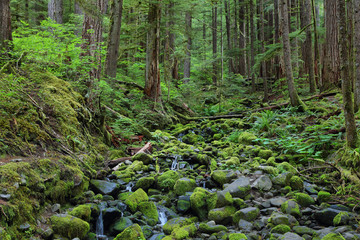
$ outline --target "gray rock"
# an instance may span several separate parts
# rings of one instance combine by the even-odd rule
[[[93,188],[94,192],[99,193],[103,195],[112,195],[116,194],[119,189],[119,185],[115,183],[102,180],[98,180],[94,179],[90,181],[91,187]]]
[[[323,228],[325,229],[321,229],[316,232],[318,233],[316,233],[319,238],[320,239],[327,235],[328,234],[333,232],[334,228]]]
[[[55,212],[59,212],[59,211],[61,207],[61,205],[57,203],[55,205],[54,203],[51,207],[51,211],[55,213]]]
[[[273,198],[269,200],[271,205],[276,207],[280,207],[286,200],[287,202],[287,199],[283,197],[277,197]]]
[[[300,235],[302,235],[307,234],[311,236],[315,233],[317,232],[315,230],[305,226],[294,226],[293,229],[294,232]]]
[[[121,211],[117,208],[107,208],[102,211],[103,215],[103,218],[104,226],[108,226],[108,227],[118,219],[121,217]]]
[[[295,233],[289,232],[288,232],[286,233],[279,238],[279,240],[302,240],[304,239]]]
[[[31,228],[30,224],[26,222],[26,223],[20,225],[19,228],[20,231],[24,232],[30,229]]]
[[[273,212],[269,220],[270,223],[274,225],[277,225],[282,224],[291,226],[292,225],[297,225],[298,223],[296,219],[292,216],[290,215],[284,214],[277,212]]]
[[[11,196],[11,194],[0,194],[0,198],[4,200],[10,200]]]
[[[270,178],[266,175],[262,175],[264,176],[260,176],[252,185],[253,188],[265,191],[269,191],[272,187],[272,182]]]
[[[309,182],[304,182],[305,191],[310,194],[315,195],[319,194],[317,193],[319,192],[315,189],[316,185],[308,183]]]
[[[237,211],[234,217],[234,219],[242,219],[248,221],[253,221],[257,218],[258,218],[260,211],[258,208],[254,207],[250,207],[242,209],[238,211]]]
[[[239,229],[245,232],[251,232],[253,228],[253,224],[245,220],[241,219],[240,220],[238,224]]]
[[[152,237],[148,239],[150,240],[159,240],[163,239],[166,235],[162,233],[157,233],[159,234],[153,234],[155,235],[151,236]]]
[[[277,185],[284,186],[288,186],[290,184],[290,180],[293,175],[291,172],[284,172],[273,178],[272,179],[272,183]]]
[[[317,221],[321,224],[325,225],[326,226],[333,226],[333,220],[337,214],[341,212],[341,210],[339,210],[332,208],[326,208],[322,210],[321,211],[315,212],[314,216]]]
[[[132,225],[133,225],[133,223],[129,217],[123,217],[114,222],[116,223],[114,223],[110,228],[110,231],[111,235],[115,236],[123,231],[128,227]]]
[[[281,205],[281,209],[283,213],[289,214],[293,216],[298,218],[302,216],[302,213],[301,213],[299,204],[292,200],[288,200]]]
[[[237,176],[233,170],[214,170],[211,175],[211,178],[216,182],[221,185],[228,183],[229,183],[234,179],[237,177]]]
[[[228,201],[230,200],[224,196],[228,193],[224,191],[217,191],[217,200],[216,207],[223,207],[225,206],[230,205],[233,203]]]
[[[251,189],[250,183],[250,179],[247,177],[241,177],[237,179],[232,183],[230,184],[223,190],[225,193],[229,191],[232,196],[233,197],[238,197],[243,198],[247,195],[248,195]]]

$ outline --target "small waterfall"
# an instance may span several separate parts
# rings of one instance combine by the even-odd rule
[[[107,240],[107,238],[104,234],[104,227],[103,220],[103,216],[102,212],[104,208],[104,206],[100,205],[99,207],[100,213],[96,223],[96,239],[99,240]]]
[[[178,155],[175,155],[175,157],[173,161],[171,166],[171,170],[177,170],[179,166],[178,161]]]
[[[134,183],[133,182],[129,182],[126,186],[126,191],[131,192],[132,192],[132,188],[134,185]]]
[[[167,218],[165,212],[163,211],[159,211],[159,218],[160,224],[161,226],[165,225],[166,221],[167,223]]]

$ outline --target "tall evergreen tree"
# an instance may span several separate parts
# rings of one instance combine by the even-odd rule
[[[10,0],[1,0],[0,3],[0,50],[8,45],[7,42],[12,40],[11,20],[10,4]]]

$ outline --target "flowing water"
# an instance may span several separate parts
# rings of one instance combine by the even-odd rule
[[[178,159],[179,155],[175,155],[174,158],[174,159],[171,166],[171,170],[177,170],[179,168]]]
[[[161,211],[159,211],[159,218],[160,224],[161,226],[165,225],[166,221],[167,223],[167,218],[165,212]]]
[[[108,239],[104,233],[103,215],[102,212],[104,208],[105,207],[101,205],[99,206],[100,210],[99,208],[100,213],[96,223],[96,236],[97,240],[106,240]]]
[[[134,185],[134,183],[133,182],[129,182],[126,186],[126,191],[131,192],[132,192],[132,188]]]

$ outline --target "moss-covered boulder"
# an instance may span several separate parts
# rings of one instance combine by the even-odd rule
[[[329,192],[323,191],[319,191],[318,194],[318,199],[317,199],[320,203],[327,202],[331,199],[331,194]]]
[[[132,161],[139,161],[144,162],[142,163],[146,165],[152,163],[153,161],[153,157],[151,155],[144,153],[141,153],[137,154],[132,157]]]
[[[278,225],[271,229],[271,233],[275,233],[284,234],[291,231],[291,230],[290,226],[282,224]]]
[[[237,177],[237,176],[234,171],[230,170],[216,170],[211,173],[211,178],[220,185],[222,186],[224,184],[229,183],[234,179]]]
[[[163,227],[163,229],[164,233],[169,235],[170,234],[174,231],[173,230],[180,228],[184,226],[186,226],[192,223],[192,220],[188,218],[180,217],[176,217],[178,218],[169,219],[171,220],[167,221]]]
[[[211,221],[207,223],[200,223],[199,227],[199,231],[202,232],[210,234],[215,233],[222,231],[223,231],[227,232],[228,230],[226,226],[222,225],[216,225],[214,221]]]
[[[295,175],[296,173],[297,175],[297,171],[295,167],[289,163],[285,161],[277,165],[277,169],[278,168],[280,172],[289,172]]]
[[[132,194],[125,200],[125,203],[129,208],[132,212],[135,212],[137,210],[139,203],[143,202],[147,202],[149,200],[148,196],[144,190],[140,188],[140,189],[137,190]]]
[[[141,161],[135,160],[131,165],[127,167],[126,171],[129,172],[133,172],[142,171],[144,167],[144,163]]]
[[[194,223],[174,229],[171,234],[171,238],[174,240],[178,240],[189,239],[189,237],[195,235],[197,229]]]
[[[122,232],[127,228],[133,225],[133,224],[132,220],[128,217],[122,217],[116,221],[115,222],[115,223],[110,226],[110,231],[111,235],[115,236]]]
[[[183,136],[182,141],[185,143],[193,145],[200,141],[203,141],[204,140],[203,137],[200,136],[192,132],[190,132]]]
[[[143,177],[138,179],[135,185],[135,189],[137,189],[141,188],[145,191],[149,189],[155,182],[155,178],[150,176],[151,177]]]
[[[294,200],[288,200],[281,204],[281,211],[284,213],[289,214],[293,216],[298,218],[302,216],[302,212],[301,214],[299,203],[298,205]]]
[[[242,219],[250,222],[255,220],[259,215],[260,214],[260,210],[258,208],[254,207],[247,207],[249,208],[245,208],[238,211],[233,215],[233,222],[237,225],[241,218]]]
[[[218,207],[218,208],[226,206],[231,205],[233,204],[234,200],[231,195],[230,192],[218,191],[217,192],[217,202],[216,207]]]
[[[302,179],[301,178],[297,176],[293,176],[292,178],[291,176],[290,182],[290,186],[292,189],[293,190],[297,190],[302,191],[304,188],[304,183]]]
[[[273,154],[274,153],[270,150],[265,150],[261,149],[258,154],[258,158],[259,157],[266,160],[270,158]]]
[[[165,190],[165,191],[169,190],[173,190],[175,184],[178,179],[180,179],[180,175],[178,172],[171,170],[165,172],[160,176],[158,178],[157,185],[159,190]]]
[[[246,240],[248,239],[245,234],[239,233],[232,233],[230,234],[229,235],[229,240]]]
[[[290,184],[290,179],[292,178],[293,174],[294,173],[288,172],[284,172],[282,173],[281,173],[273,178],[272,179],[273,184],[275,184],[283,187],[285,186],[289,186]]]
[[[181,178],[176,181],[174,188],[175,193],[178,195],[183,195],[187,192],[192,192],[196,187],[196,183],[194,179],[185,178]]]
[[[91,217],[91,206],[90,204],[86,204],[84,205],[80,205],[76,207],[71,211],[70,210],[69,215],[71,215],[75,217],[77,217],[87,222],[89,222]]]
[[[138,206],[139,211],[143,213],[146,219],[146,221],[149,225],[154,226],[159,220],[159,214],[156,206],[154,202],[140,202]]]
[[[221,223],[225,224],[233,222],[232,221],[232,217],[236,210],[236,208],[232,206],[224,206],[226,207],[211,209],[208,214],[208,219],[211,220],[215,221],[217,223]]]
[[[86,222],[79,218],[70,215],[64,214],[57,214],[59,215],[54,215],[50,218],[51,222],[52,229],[53,229],[55,234],[58,234],[64,237],[67,237],[71,239],[78,237],[78,238],[83,239],[90,229],[90,225]]]
[[[231,157],[231,158],[225,161],[225,164],[228,166],[239,166],[240,164],[240,159],[237,157]]]
[[[99,193],[103,195],[112,195],[116,194],[119,190],[120,186],[118,184],[111,182],[102,180],[92,179],[90,182],[91,187],[95,193]]]
[[[137,224],[135,224],[125,229],[122,233],[118,234],[114,240],[146,240],[143,233],[141,227]]]
[[[238,138],[238,142],[241,144],[250,145],[254,142],[253,141],[257,139],[257,137],[253,134],[249,132],[243,131],[245,132],[241,132]]]
[[[322,238],[320,239],[323,240],[345,240],[345,238],[339,233],[330,233],[326,235]]]
[[[208,191],[202,188],[197,187],[194,191],[190,197],[191,208],[197,215],[202,221],[206,219],[210,210],[215,208],[216,207],[217,199],[217,194],[215,193],[211,193]]]
[[[269,226],[271,227],[282,224],[285,225],[294,226],[299,225],[298,221],[292,216],[287,214],[284,214],[274,211],[271,215],[269,219],[268,218]]]
[[[298,203],[303,207],[309,207],[309,206],[314,204],[315,202],[315,201],[312,197],[305,193],[295,193],[294,197],[297,203]]]
[[[348,212],[341,212],[337,214],[333,220],[334,227],[335,226],[345,225],[348,224],[350,220],[350,216]]]

